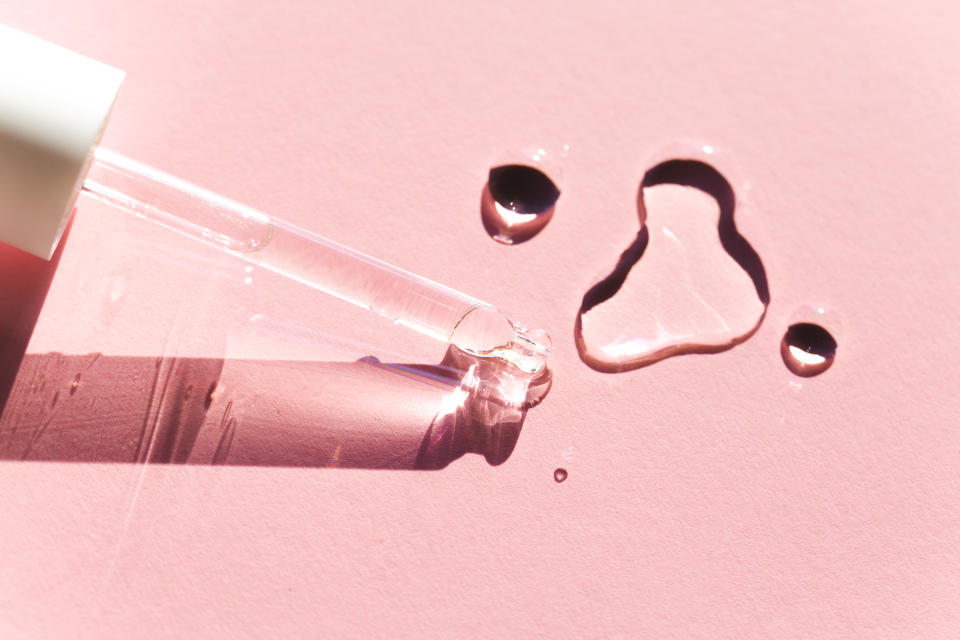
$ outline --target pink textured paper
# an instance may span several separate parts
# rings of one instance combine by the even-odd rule
[[[956,322],[959,305],[960,92],[955,2],[681,3],[412,3],[36,0],[0,8],[0,20],[127,70],[129,76],[103,144],[494,303],[554,335],[556,383],[545,404],[531,412],[512,459],[495,469],[475,455],[432,473],[0,462],[0,635],[7,637],[253,636],[330,637],[953,638],[960,634],[960,448]],[[764,325],[747,343],[723,354],[675,358],[629,374],[607,375],[589,370],[577,357],[571,332],[583,293],[609,270],[637,232],[636,187],[658,149],[680,141],[709,142],[736,164],[737,226],[764,260],[772,299]],[[511,148],[565,146],[564,189],[554,219],[536,239],[512,248],[492,242],[480,225],[479,198],[489,165]],[[779,340],[798,307],[828,305],[839,347],[836,365],[820,378],[796,379],[780,362]],[[557,466],[570,471],[564,484],[552,480]]]

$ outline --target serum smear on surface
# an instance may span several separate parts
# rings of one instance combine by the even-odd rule
[[[759,256],[733,226],[734,192],[725,178],[713,167],[698,160],[668,160],[649,170],[642,180],[637,204],[642,227],[631,245],[624,251],[612,273],[585,293],[574,330],[579,357],[592,368],[605,372],[623,372],[652,364],[668,357],[691,353],[712,353],[727,350],[749,338],[761,325],[769,299],[765,272]]]

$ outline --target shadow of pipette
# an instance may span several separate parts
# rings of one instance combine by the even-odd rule
[[[25,355],[0,420],[0,459],[33,461],[163,463],[388,469],[438,469],[468,452],[482,453],[492,465],[504,462],[514,449],[526,411],[526,406],[497,406],[495,420],[478,420],[475,402],[483,404],[485,416],[490,414],[487,399],[479,400],[449,356],[442,365],[390,364],[369,357],[353,362],[312,362],[133,357],[49,353]]]

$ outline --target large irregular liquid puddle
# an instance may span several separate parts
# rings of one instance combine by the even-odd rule
[[[737,232],[734,222],[735,195],[729,183],[715,168],[699,160],[674,159],[661,163],[648,171],[641,182],[638,205],[641,229],[631,245],[624,251],[612,273],[594,286],[584,296],[574,332],[580,358],[592,368],[605,372],[620,372],[646,366],[675,355],[722,352],[744,341],[760,327],[770,299],[763,262],[747,241]]]

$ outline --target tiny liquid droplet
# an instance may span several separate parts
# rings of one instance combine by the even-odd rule
[[[80,382],[81,374],[77,373],[70,386],[70,395],[73,396],[78,389]]]
[[[484,228],[493,239],[504,244],[516,244],[528,240],[540,232],[552,218],[561,191],[548,176],[537,168],[520,164],[510,164],[495,167],[490,170],[487,184],[484,189],[481,205],[481,214]]]
[[[796,375],[803,377],[809,377],[821,374],[833,365],[838,345],[833,336],[825,329],[819,325],[811,323],[798,323],[790,326],[784,335],[780,347],[781,357],[789,370]]]
[[[562,468],[557,468],[554,472],[553,476],[555,481],[558,483],[564,482],[568,477],[568,473],[566,469]]]

